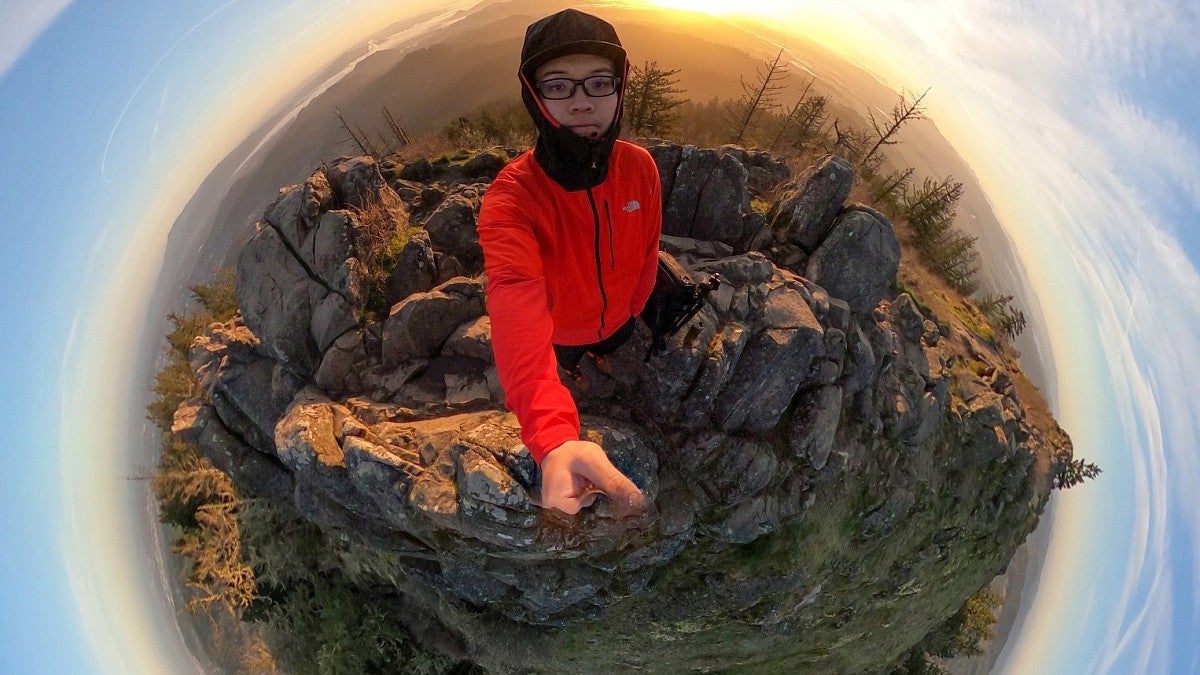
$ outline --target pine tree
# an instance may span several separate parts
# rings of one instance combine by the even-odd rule
[[[743,95],[726,108],[725,119],[730,133],[731,143],[739,144],[750,135],[761,116],[777,107],[779,94],[784,88],[783,82],[788,75],[787,65],[782,62],[782,48],[772,60],[764,63],[757,71],[754,85],[748,84],[743,77],[741,84]]]
[[[895,136],[904,124],[924,117],[924,111],[920,104],[928,93],[928,89],[910,102],[908,93],[901,94],[900,100],[893,108],[886,120],[877,119],[874,112],[869,113],[870,122],[876,138],[874,143],[861,159],[860,166],[872,170],[878,163],[881,157],[878,153],[883,147],[897,143]]]
[[[966,295],[974,292],[977,287],[976,280],[978,253],[976,247],[977,237],[964,234],[955,229],[948,229],[922,254],[931,270],[940,276],[953,288]]]
[[[929,178],[925,179],[921,188],[906,194],[902,200],[902,215],[914,229],[918,245],[922,245],[922,241],[931,242],[936,240],[952,226],[956,212],[957,204],[963,193],[963,184],[948,177],[939,182]]]
[[[673,77],[679,73],[678,69],[667,70],[659,68],[656,62],[647,62],[641,67],[633,66],[625,88],[624,125],[633,136],[665,136],[673,129],[679,117],[677,109],[684,101],[676,96],[685,92],[677,87],[678,81]]]
[[[827,99],[823,96],[808,96],[816,79],[810,79],[804,86],[797,101],[784,116],[777,132],[768,149],[774,151],[785,138],[790,139],[792,148],[800,148],[805,146],[815,138],[824,124],[826,115],[825,110]]]
[[[996,328],[1006,335],[1011,340],[1021,334],[1026,326],[1027,321],[1023,311],[1013,305],[1014,297],[1010,295],[990,294],[985,296],[976,304],[980,310]]]
[[[1086,461],[1081,458],[1071,458],[1063,453],[1056,458],[1057,467],[1052,484],[1053,489],[1067,489],[1080,484],[1087,480],[1095,479],[1102,471],[1098,465]]]
[[[877,201],[883,201],[894,202],[899,197],[908,191],[911,179],[916,170],[912,166],[902,170],[896,171],[873,181],[872,198]]]
[[[927,178],[919,189],[907,191],[901,201],[901,214],[913,229],[912,242],[927,267],[940,276],[952,287],[966,295],[975,291],[978,253],[975,247],[977,237],[964,234],[953,227],[958,202],[962,195],[963,187],[961,183],[947,177],[939,182]]]

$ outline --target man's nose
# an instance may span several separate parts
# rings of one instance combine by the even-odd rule
[[[569,102],[571,110],[576,111],[582,111],[590,109],[594,106],[590,96],[587,95],[582,86],[577,86],[572,94]]]

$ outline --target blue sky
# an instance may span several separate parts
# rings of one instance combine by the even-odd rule
[[[972,167],[1017,248],[1046,317],[1058,384],[1057,410],[1079,453],[1105,467],[1101,480],[1061,495],[1041,591],[1003,661],[1008,673],[1200,673],[1197,560],[1200,504],[1190,493],[1200,481],[1196,452],[1200,409],[1192,384],[1200,375],[1200,70],[1200,11],[1189,0],[1093,0],[1063,5],[1032,2],[746,0],[738,10],[797,31],[844,54],[897,88],[932,89],[928,113]],[[0,337],[0,417],[9,436],[0,481],[1,550],[0,672],[187,672],[195,669],[174,630],[147,535],[148,507],[131,477],[146,469],[149,450],[138,406],[145,385],[126,376],[146,355],[136,353],[170,225],[209,170],[275,107],[296,97],[299,84],[366,36],[421,8],[408,3],[298,1],[282,4],[228,2],[30,3],[0,8],[0,149],[0,195],[9,215],[0,231],[0,280],[8,326]],[[681,1],[675,4],[716,12],[717,4]]]

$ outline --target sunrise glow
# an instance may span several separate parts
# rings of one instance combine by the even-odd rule
[[[739,2],[730,2],[726,0],[650,0],[649,5],[653,7],[694,12],[715,16],[732,16],[763,17],[776,16],[783,10],[791,7],[796,3],[788,3],[783,0],[743,0]]]

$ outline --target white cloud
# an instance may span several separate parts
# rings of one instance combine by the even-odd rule
[[[1157,119],[1128,99],[1106,92],[1097,110],[1097,132],[1107,136],[1118,144],[1113,148],[1121,165],[1118,169],[1145,184],[1151,198],[1157,201],[1172,199],[1172,187],[1183,192],[1194,207],[1200,207],[1200,144],[1171,119]]]
[[[35,2],[16,2],[0,4],[0,26],[4,26],[0,40],[0,80],[5,76],[13,65],[63,10],[70,4],[71,0],[39,0]]]

